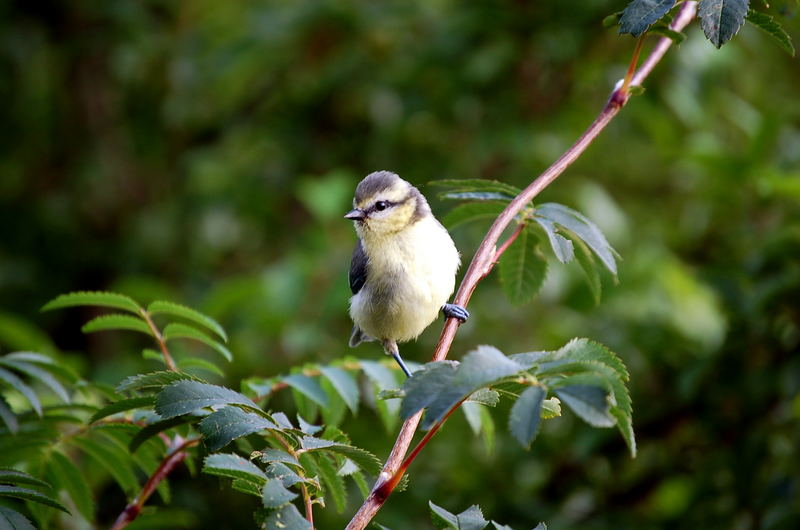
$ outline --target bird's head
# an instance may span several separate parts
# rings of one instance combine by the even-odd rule
[[[425,198],[416,188],[396,174],[388,171],[378,171],[368,175],[357,186],[353,202],[354,209],[346,214],[345,218],[355,221],[356,229],[361,237],[376,235],[381,236],[399,232],[430,214],[430,209]]]

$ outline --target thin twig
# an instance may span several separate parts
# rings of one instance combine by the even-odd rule
[[[485,236],[467,270],[453,302],[465,307],[480,280],[488,274],[494,265],[495,247],[501,235],[521,210],[570,166],[589,146],[628,101],[629,91],[620,91],[621,86],[614,90],[599,115],[571,147],[514,199],[509,204],[497,218]],[[372,519],[391,492],[383,487],[390,477],[394,479],[419,423],[422,411],[405,421],[382,471],[380,480],[347,526],[347,530],[362,530]],[[642,83],[672,44],[670,38],[662,38],[631,79],[630,86],[637,86]],[[454,339],[459,323],[456,318],[448,318],[433,354],[432,361],[439,361],[446,357]],[[697,2],[688,0],[683,6],[671,26],[671,30],[680,31],[695,17]]]
[[[313,516],[313,501],[306,485],[301,482],[300,484],[301,492],[305,508],[305,517],[313,529],[314,525]],[[279,433],[275,432],[275,437],[278,441],[295,460],[299,460],[300,451],[295,450],[289,442]],[[301,468],[296,471],[301,478],[305,478],[305,474]]]
[[[121,530],[138,517],[145,503],[161,482],[173,471],[175,467],[185,459],[187,455],[187,449],[198,444],[200,440],[199,438],[193,438],[184,440],[177,436],[175,440],[177,447],[166,455],[158,467],[149,478],[136,498],[127,505],[120,514],[111,528],[111,530]]]
[[[160,347],[167,369],[171,371],[177,371],[177,367],[172,358],[169,352],[165,341],[162,334],[154,323],[149,313],[145,309],[140,309],[140,314],[144,319]]]

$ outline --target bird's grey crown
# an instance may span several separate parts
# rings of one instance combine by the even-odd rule
[[[358,204],[364,200],[382,191],[392,188],[400,178],[397,174],[389,171],[376,171],[365,177],[358,185],[355,192],[355,199]]]

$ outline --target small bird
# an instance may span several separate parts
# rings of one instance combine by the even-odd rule
[[[353,295],[350,300],[350,315],[354,323],[349,345],[354,347],[365,341],[380,340],[386,354],[393,357],[407,376],[412,375],[400,356],[397,343],[415,339],[436,319],[440,310],[447,316],[465,322],[470,315],[464,307],[446,302],[454,290],[456,273],[460,263],[460,256],[448,232],[433,215],[425,198],[416,188],[393,172],[377,171],[366,176],[356,187],[352,210],[343,217],[353,221],[358,238],[352,257],[349,280]]]

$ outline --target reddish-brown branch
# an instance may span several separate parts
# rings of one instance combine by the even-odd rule
[[[628,101],[629,95],[627,88],[623,91],[621,83],[611,94],[605,106],[595,120],[570,148],[513,200],[497,218],[485,236],[467,270],[453,302],[465,307],[480,280],[490,272],[494,265],[497,253],[495,247],[501,235],[521,210],[560,175],[581,155]],[[346,530],[362,530],[369,523],[391,493],[390,482],[396,485],[402,475],[398,471],[421,418],[421,411],[405,421],[381,474],[384,480],[380,480],[348,525]],[[630,80],[630,86],[640,86],[673,42],[667,38],[662,38]],[[433,362],[446,358],[460,322],[456,318],[448,318],[432,357]],[[670,27],[679,32],[695,17],[697,2],[689,1],[684,4]]]
[[[137,518],[146,502],[158,486],[187,456],[187,449],[196,445],[200,442],[199,438],[192,438],[179,443],[175,449],[167,454],[158,467],[149,478],[138,495],[122,511],[111,528],[111,530],[120,530]],[[179,441],[178,437],[175,441]]]
[[[150,315],[147,311],[140,309],[140,314],[144,319],[160,347],[167,369],[171,371],[177,371],[177,367],[169,352],[165,341],[162,334],[154,323]]]

